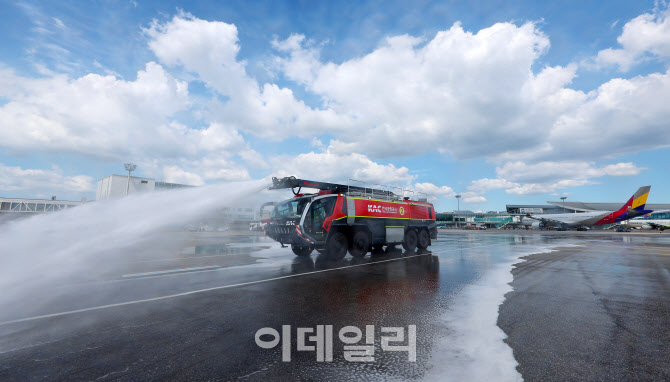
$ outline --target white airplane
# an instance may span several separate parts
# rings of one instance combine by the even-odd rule
[[[666,219],[658,220],[653,220],[629,221],[622,225],[627,226],[634,228],[639,228],[644,230],[648,230],[657,229],[662,231],[666,229],[670,228],[670,220]]]
[[[629,220],[621,225],[633,228],[639,228],[644,230],[648,230],[657,229],[662,231],[666,229],[670,228],[670,219],[654,218],[654,215],[661,213],[665,213],[670,212],[670,210],[660,210],[653,212],[655,213],[646,215],[644,218]]]
[[[633,218],[651,213],[654,211],[644,209],[648,195],[650,191],[650,186],[645,186],[639,188],[635,194],[618,210],[614,211],[592,211],[576,213],[548,214],[535,215],[527,214],[526,217],[545,224],[563,227],[580,227],[604,225],[625,221]]]

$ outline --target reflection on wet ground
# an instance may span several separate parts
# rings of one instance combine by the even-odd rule
[[[514,268],[513,292],[509,293],[501,307],[498,324],[510,337],[505,341],[512,347],[522,375],[527,380],[670,380],[670,366],[666,360],[670,352],[670,325],[667,320],[670,309],[670,242],[666,237],[650,236],[613,236],[599,235],[586,237],[575,245],[547,254],[529,256]]]
[[[32,295],[31,299],[0,310],[0,380],[63,379],[95,379],[110,375],[119,380],[161,379],[166,380],[284,380],[419,379],[434,372],[435,350],[460,335],[441,318],[447,311],[459,312],[453,300],[495,270],[506,269],[520,256],[552,247],[584,246],[620,254],[670,243],[664,238],[594,235],[518,233],[441,233],[427,252],[407,252],[397,248],[369,254],[363,258],[346,258],[335,262],[316,252],[303,258],[261,236],[251,235],[197,234],[169,235],[180,245],[170,251],[141,248],[85,278],[72,279]],[[344,359],[344,345],[337,336],[340,329],[349,326],[363,328],[373,326],[374,362],[356,363]],[[295,337],[297,328],[314,328],[318,325],[331,325],[335,333],[332,362],[318,362],[314,351],[298,351]],[[409,362],[407,352],[386,350],[381,347],[382,327],[407,327],[416,325],[416,362]],[[292,327],[291,362],[282,362],[282,346],[264,350],[255,343],[254,335],[260,328],[273,328],[280,332],[285,324]],[[487,361],[468,363],[469,367],[484,367]],[[456,371],[460,363],[449,364]]]
[[[424,250],[408,252],[396,248],[388,251],[379,251],[363,258],[348,257],[340,260],[335,260],[331,259],[325,254],[319,254],[315,256],[299,257],[296,256],[292,262],[291,269],[293,273],[301,273],[310,272],[316,270],[321,270],[360,265],[373,264],[379,262],[385,262],[392,259],[411,258],[418,256],[427,256],[433,253],[428,250]]]

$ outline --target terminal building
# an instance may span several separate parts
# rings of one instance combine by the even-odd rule
[[[57,200],[56,196],[54,196],[50,199],[36,199],[14,198],[8,198],[0,197],[0,222],[42,213],[65,210],[86,203],[86,199],[84,198],[80,201],[73,201]]]
[[[436,220],[439,227],[446,228],[504,228],[509,226],[513,226],[520,223],[520,216],[514,216],[506,212],[498,212],[494,211],[482,212],[475,212],[467,210],[459,210],[448,212],[436,213]]]
[[[570,212],[574,212],[574,210],[564,209],[563,206],[558,207],[554,205],[548,204],[546,205],[506,205],[506,213],[513,215],[524,215],[528,213],[535,214],[548,214]]]

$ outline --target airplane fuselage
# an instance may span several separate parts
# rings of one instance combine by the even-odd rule
[[[549,214],[533,215],[527,214],[526,217],[551,225],[578,227],[583,226],[601,226],[615,223],[619,223],[633,218],[651,213],[654,211],[644,209],[651,186],[644,186],[639,188],[627,202],[619,209],[615,211],[592,211],[576,213]]]
[[[665,229],[670,228],[670,219],[645,219],[643,220],[630,220],[624,223],[626,226],[636,227],[644,229]]]
[[[622,214],[617,215],[615,211],[593,211],[574,213],[532,215],[527,217],[535,220],[544,222],[546,224],[573,227],[600,225],[610,224],[627,220],[642,215],[642,213],[631,209],[629,209]]]

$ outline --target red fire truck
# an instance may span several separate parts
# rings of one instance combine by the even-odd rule
[[[280,179],[272,178],[273,184],[269,189],[292,189],[295,197],[277,204],[273,210],[269,221],[266,226],[266,234],[283,245],[289,244],[297,256],[308,256],[315,249],[333,259],[343,259],[348,252],[355,257],[363,257],[371,250],[379,250],[385,246],[400,244],[408,251],[427,248],[437,236],[437,226],[434,206],[425,200],[412,200],[387,190],[380,190],[354,186],[305,180],[292,177],[287,177]],[[319,193],[309,194],[300,194],[301,188],[314,188]]]

